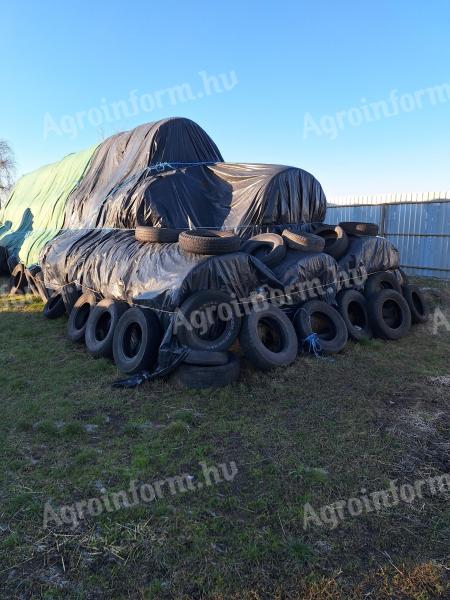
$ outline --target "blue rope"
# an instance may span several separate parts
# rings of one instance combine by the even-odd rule
[[[322,348],[319,337],[318,337],[317,333],[313,332],[303,339],[302,344],[304,348],[306,346],[307,351],[314,354],[317,359],[321,356]]]
[[[334,358],[322,355],[323,349],[318,336],[315,332],[310,333],[302,342],[302,350],[306,345],[306,351],[312,354],[317,358],[327,362],[335,362]]]

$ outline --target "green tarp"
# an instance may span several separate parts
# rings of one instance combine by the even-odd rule
[[[68,196],[83,175],[98,145],[94,145],[86,150],[68,155],[60,161],[43,167],[22,177],[14,187],[9,198],[0,214],[0,246],[5,246],[10,256],[15,256],[23,263],[28,266],[38,262],[40,251],[47,242],[55,237],[63,225],[66,201]]]

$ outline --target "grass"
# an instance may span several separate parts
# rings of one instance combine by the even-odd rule
[[[449,375],[450,332],[442,325],[434,336],[432,322],[413,328],[410,335],[396,343],[373,340],[364,344],[351,344],[330,362],[303,355],[289,368],[262,375],[245,365],[238,384],[216,391],[178,390],[170,380],[152,382],[131,390],[113,390],[110,383],[119,376],[112,362],[93,359],[65,338],[65,320],[47,321],[41,317],[42,304],[36,300],[23,306],[3,296],[0,317],[0,450],[1,454],[0,583],[4,598],[253,598],[345,599],[390,598],[423,600],[448,597],[450,512],[445,492],[377,512],[346,518],[333,529],[325,525],[304,528],[305,503],[317,509],[332,502],[387,488],[391,479],[403,484],[449,472],[449,381],[441,378]],[[195,482],[203,480],[200,463],[229,465],[234,460],[238,471],[233,479],[177,495],[167,492],[155,501],[82,519],[76,528],[64,523],[43,528],[44,507],[47,501],[55,508],[129,488],[131,479],[146,484],[188,472]],[[450,320],[450,292],[444,284],[425,280],[430,299]]]

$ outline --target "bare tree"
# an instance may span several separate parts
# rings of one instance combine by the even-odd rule
[[[15,172],[15,163],[13,153],[10,146],[7,141],[0,139],[0,197],[6,195],[13,183]]]

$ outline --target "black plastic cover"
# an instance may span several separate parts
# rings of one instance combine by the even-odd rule
[[[162,316],[166,312],[173,312],[192,291],[212,288],[226,290],[240,298],[245,298],[263,282],[280,286],[278,279],[263,263],[251,256],[241,252],[216,256],[199,255],[183,252],[178,243],[170,244],[143,243],[136,240],[133,231],[117,229],[96,229],[92,230],[66,230],[45,247],[41,260],[47,286],[56,289],[73,282],[100,293],[105,297],[137,303],[155,308]]]
[[[306,224],[323,221],[326,210],[326,198],[318,181],[310,174],[298,168],[279,165],[220,163],[219,164],[181,168],[154,175],[142,183],[146,193],[138,192],[135,197],[143,197],[137,212],[139,223],[161,227],[231,229],[244,238],[266,231],[279,231],[288,225]]]
[[[389,269],[395,269],[399,267],[399,252],[397,248],[386,239],[381,237],[371,237],[367,236],[359,237],[353,237],[349,236],[350,243],[347,252],[338,262],[340,270],[348,272],[355,269],[365,268],[368,274]]]
[[[106,139],[97,149],[83,177],[67,199],[66,206],[64,228],[93,227],[135,227],[146,186],[142,184],[148,175],[145,171],[149,166],[171,161],[191,164],[222,161],[223,157],[213,141],[200,126],[186,118],[172,118],[142,125],[131,130],[117,134]]]
[[[108,138],[97,149],[84,176],[68,197],[66,205],[64,228],[135,228],[137,224],[161,227],[235,229],[242,237],[249,237],[255,233],[277,229],[287,224],[322,222],[326,211],[326,198],[318,181],[310,174],[298,168],[279,165],[268,165],[225,163],[217,147],[203,129],[188,119],[174,118],[144,125]]]

